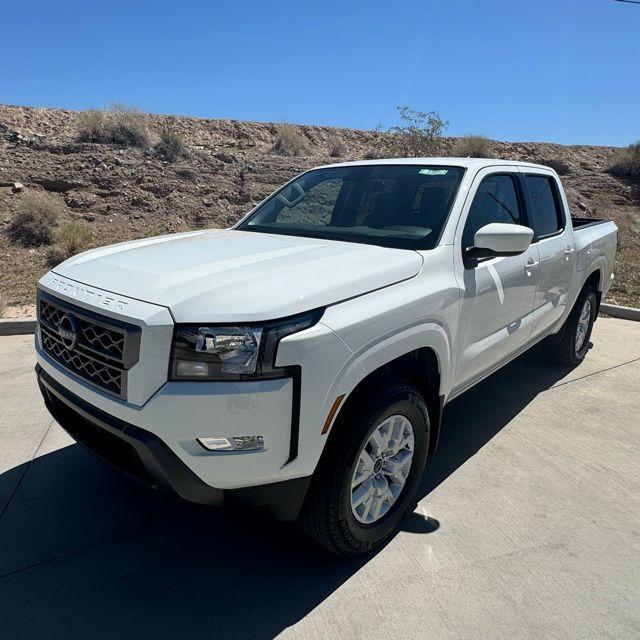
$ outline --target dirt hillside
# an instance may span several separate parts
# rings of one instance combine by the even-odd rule
[[[311,155],[291,157],[276,154],[277,124],[153,115],[145,116],[153,141],[166,129],[182,136],[189,155],[172,163],[162,159],[152,150],[78,141],[78,113],[71,111],[0,106],[0,289],[7,316],[31,314],[36,281],[47,269],[47,246],[24,246],[11,239],[10,224],[22,198],[31,191],[47,192],[63,206],[62,223],[74,222],[88,228],[93,246],[170,232],[230,225],[278,186],[306,168],[323,163],[362,158],[380,148],[381,133],[310,126],[299,126]],[[549,144],[492,142],[492,156],[550,164],[560,173],[574,214],[590,217],[612,217],[620,227],[618,259],[614,286],[609,301],[640,307],[640,185],[620,180],[603,171],[614,148]],[[445,154],[455,141],[448,139],[442,143]]]

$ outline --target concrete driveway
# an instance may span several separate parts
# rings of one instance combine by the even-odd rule
[[[344,562],[327,559],[289,527],[187,504],[134,483],[91,457],[69,439],[47,415],[35,386],[31,337],[1,338],[0,346],[0,634],[6,639],[199,638],[377,638],[639,638],[640,630],[640,323],[600,318],[593,334],[594,347],[581,367],[571,371],[546,363],[537,350],[525,355],[448,406],[440,450],[429,462],[416,511],[405,518],[402,532],[375,557]]]

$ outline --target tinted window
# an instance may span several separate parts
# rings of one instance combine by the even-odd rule
[[[398,165],[375,164],[371,165],[349,166],[313,170],[304,174],[272,196],[237,228],[241,230],[351,241],[401,248],[429,249],[435,246],[454,200],[464,172],[463,168],[447,166]]]
[[[529,195],[532,210],[533,226],[537,237],[549,235],[554,233],[563,227],[562,220],[555,181],[551,177],[543,176],[527,175],[525,178]]]
[[[311,187],[304,197],[300,197],[300,192],[296,187],[298,183],[293,183],[283,190],[281,197],[287,201],[288,205],[280,209],[275,218],[279,223],[310,224],[326,225],[330,223],[333,213],[334,207],[341,185],[340,181],[331,179],[322,181]]]
[[[475,233],[482,227],[491,223],[503,223],[522,224],[522,219],[514,179],[508,175],[493,175],[483,179],[476,193],[468,216],[463,234],[463,248],[473,246]]]

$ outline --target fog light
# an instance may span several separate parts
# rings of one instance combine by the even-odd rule
[[[197,438],[197,441],[206,449],[212,451],[255,451],[264,449],[264,440],[262,435],[253,435],[249,436],[212,437]]]

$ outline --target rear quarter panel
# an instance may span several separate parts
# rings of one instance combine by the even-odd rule
[[[611,283],[611,277],[613,273],[617,241],[617,226],[611,220],[597,225],[578,228],[573,230],[575,248],[577,257],[572,291],[575,299],[590,275],[597,270],[601,271],[599,289],[604,297],[608,290]]]

